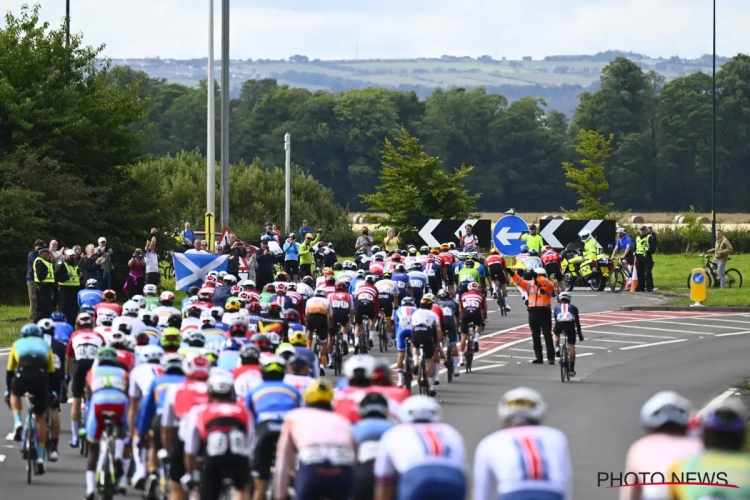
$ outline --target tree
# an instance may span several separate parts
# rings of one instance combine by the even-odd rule
[[[480,194],[469,195],[462,184],[473,168],[462,165],[451,174],[441,169],[441,160],[426,153],[416,137],[411,136],[403,126],[400,137],[395,138],[396,146],[387,138],[382,153],[382,170],[380,176],[382,183],[374,194],[362,196],[363,202],[369,205],[369,211],[386,212],[387,216],[374,218],[377,223],[405,231],[416,231],[420,221],[433,218],[471,218]]]
[[[613,202],[602,204],[602,196],[610,188],[605,176],[605,164],[612,156],[612,148],[611,144],[614,138],[611,134],[608,139],[594,131],[581,130],[578,135],[578,141],[574,150],[584,158],[580,162],[585,168],[577,168],[568,162],[563,162],[563,168],[568,179],[567,186],[572,188],[578,193],[579,199],[577,203],[580,208],[574,211],[563,209],[570,218],[577,219],[598,219],[619,218],[619,213],[616,217],[612,217]]]

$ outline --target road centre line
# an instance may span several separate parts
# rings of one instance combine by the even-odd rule
[[[604,342],[617,343],[638,344],[645,344],[645,342],[635,341],[614,340],[598,338],[592,338],[591,341],[597,341]]]
[[[717,337],[734,336],[738,335],[742,335],[749,334],[750,332],[750,330],[745,330],[747,331],[734,332],[722,334],[720,334],[714,335]]]
[[[720,318],[710,317],[696,317],[690,319],[709,319],[712,321],[725,322],[738,323],[746,325],[750,325],[750,321],[746,321],[734,320]]]
[[[580,357],[592,356],[596,353],[576,353],[576,359]]]
[[[528,357],[512,355],[498,354],[496,354],[492,356],[494,357],[509,358],[519,359],[532,360],[537,359],[534,357]]]
[[[676,337],[639,334],[634,334],[627,332],[615,332],[603,331],[585,330],[589,333],[595,333],[613,335],[618,335],[632,337],[656,338],[665,339],[675,339]]]
[[[533,349],[526,349],[510,348],[512,349],[507,349],[512,351],[527,352],[534,352]]]
[[[619,327],[629,328],[636,329],[644,329],[648,330],[668,332],[675,333],[686,333],[698,335],[714,335],[713,333],[703,332],[699,332],[684,330],[680,330],[660,328],[640,326],[626,325],[616,325]]]
[[[485,366],[475,367],[473,365],[470,373],[472,373],[476,371],[484,370],[506,366],[506,363],[496,363],[498,364],[483,365]]]
[[[747,326],[743,328],[741,327],[732,326],[710,325],[694,323],[676,322],[669,320],[658,320],[653,323],[661,323],[663,322],[671,325],[694,326],[703,328],[710,327],[727,329],[746,330]],[[746,324],[750,327],[750,322]]]
[[[675,340],[671,340],[660,342],[645,344],[620,348],[620,350],[628,350],[640,348],[656,346],[668,344],[684,342],[689,339],[677,339]]]

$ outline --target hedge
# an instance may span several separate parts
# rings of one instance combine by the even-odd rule
[[[678,226],[666,228],[655,231],[658,243],[658,252],[664,254],[680,254],[685,253],[688,247],[688,238],[686,237],[682,228]],[[724,234],[731,244],[733,248],[733,253],[750,253],[750,231],[738,229],[724,231]],[[691,250],[695,253],[701,253],[708,249],[712,248],[712,239],[710,229],[703,228],[696,236],[691,243]],[[631,225],[627,226],[623,226],[627,231],[629,236],[634,239],[638,234],[638,228],[641,225]]]

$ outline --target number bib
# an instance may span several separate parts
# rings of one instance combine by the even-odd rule
[[[125,380],[122,377],[114,375],[101,375],[94,378],[91,385],[92,391],[95,392],[105,389],[114,389],[123,392],[127,391]]]
[[[348,302],[344,300],[336,300],[330,305],[335,309],[349,309],[349,302]]]
[[[76,360],[95,360],[99,348],[97,346],[90,344],[83,344],[75,347],[75,356]]]
[[[367,441],[360,444],[357,451],[357,462],[361,464],[374,460],[376,458],[379,446],[379,441]]]
[[[232,430],[228,433],[220,432],[212,432],[207,436],[206,452],[209,457],[229,454],[234,455],[248,456],[248,451],[246,437],[243,433],[238,430]]]
[[[299,459],[302,464],[309,465],[322,464],[327,463],[333,466],[351,466],[354,462],[355,457],[353,453],[348,447],[341,445],[315,445],[306,448],[299,453]]]
[[[561,322],[571,322],[574,320],[573,315],[569,312],[562,312],[556,315],[556,321]]]

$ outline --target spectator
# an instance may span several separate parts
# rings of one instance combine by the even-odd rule
[[[96,288],[100,288],[101,282],[100,266],[96,262],[97,258],[95,255],[95,246],[92,244],[88,244],[85,250],[85,254],[82,259],[81,263],[79,267],[83,274],[83,282],[85,283],[91,279],[96,279],[99,284]]]
[[[204,242],[202,240],[196,239],[194,243],[194,248],[189,249],[183,253],[186,253],[184,254],[206,253],[207,253],[204,249]]]
[[[258,266],[257,260],[255,252],[250,252],[250,257],[246,259],[247,265],[248,263],[247,279],[255,281],[256,274]]]
[[[465,229],[466,233],[461,236],[460,242],[465,252],[471,252],[476,251],[479,244],[478,238],[473,232],[473,226],[470,224],[466,224]],[[538,251],[539,255],[541,255],[541,251]]]
[[[157,242],[158,228],[152,228],[150,232],[145,245],[144,248],[149,249],[151,248],[151,244],[157,245]]]
[[[389,229],[386,237],[384,240],[384,248],[388,253],[393,252],[399,249],[399,245],[403,242],[400,237],[400,233],[396,234],[395,229]]]
[[[34,281],[36,285],[36,310],[34,319],[35,323],[42,319],[50,318],[55,306],[55,272],[50,249],[45,247],[38,250],[38,256],[34,262]]]
[[[145,254],[146,272],[145,284],[152,284],[158,286],[160,285],[160,277],[158,257],[156,249],[156,239],[152,237],[151,242]]]
[[[195,239],[195,235],[193,231],[189,222],[185,222],[185,228],[182,234],[182,241],[183,251],[193,247]]]
[[[283,246],[284,258],[284,268],[292,281],[299,282],[299,254],[300,244],[297,242],[295,233],[290,233]]]
[[[657,236],[655,232],[654,233],[653,225],[648,223],[647,228],[648,232],[651,237],[652,235],[652,242],[654,246],[654,253],[656,253],[658,244]]]
[[[732,245],[724,235],[722,230],[716,230],[716,243],[714,249],[710,249],[706,252],[715,254],[715,261],[717,264],[717,271],[719,278],[721,288],[725,288],[725,270],[729,255],[732,253],[733,249]]]
[[[83,257],[82,247],[79,245],[74,245],[72,249],[73,249],[74,253],[74,259],[75,265],[80,267],[81,263],[82,263]]]
[[[112,261],[112,257],[113,253],[112,249],[108,247],[106,238],[100,237],[98,240],[99,245],[95,251],[96,261],[100,268],[100,289],[106,290],[111,288],[112,280],[112,272],[114,268]]]
[[[146,262],[141,249],[137,248],[128,262],[129,274],[123,289],[126,296],[129,299],[136,295],[142,295],[145,282],[145,278]]]
[[[27,261],[27,274],[26,278],[27,284],[27,289],[30,307],[29,312],[29,320],[35,320],[36,315],[37,297],[36,293],[37,289],[37,286],[34,279],[34,269],[35,261],[39,256],[39,250],[44,247],[44,243],[41,239],[37,239],[34,243],[34,249],[28,254]]]
[[[274,223],[272,226],[272,232],[275,236],[276,241],[280,243],[281,234],[276,225]]]
[[[299,230],[299,234],[298,236],[303,242],[307,234],[313,234],[313,230],[310,226],[309,228],[308,222],[307,220],[303,220],[302,225]]]
[[[355,244],[355,250],[363,249],[362,250],[368,257],[371,256],[371,248],[374,242],[373,238],[369,235],[369,231],[367,227],[363,227],[362,231],[362,235],[358,238]]]
[[[314,246],[320,239],[321,234],[320,231],[314,239],[312,233],[307,233],[304,238],[304,242],[300,246],[298,250],[300,269],[300,277],[312,276],[312,267],[314,260],[313,252]]]
[[[59,245],[57,240],[50,240],[49,248],[53,264],[59,264],[64,258],[63,252],[58,248]]]
[[[222,250],[222,254],[229,255],[229,258],[227,268],[227,273],[238,277],[239,272],[240,258],[246,257],[247,251],[244,242],[237,239],[235,233],[231,233],[229,236],[229,240]]]
[[[262,232],[260,236],[261,240],[263,239],[263,236],[267,236],[272,237],[270,238],[278,243],[279,243],[279,237],[274,231],[274,226],[271,222],[266,222],[265,225],[265,231]]]
[[[639,230],[641,235],[636,239],[636,255],[635,264],[638,280],[638,284],[636,291],[640,292],[645,291],[652,292],[654,287],[651,271],[652,267],[654,247],[653,236],[648,233],[646,226],[641,226]]]
[[[262,290],[268,283],[272,283],[274,279],[274,271],[275,257],[269,248],[268,244],[268,240],[261,240],[261,248],[256,251],[256,260],[257,264],[256,277],[257,290]]]
[[[66,249],[64,255],[64,259],[57,267],[54,275],[59,287],[58,296],[58,311],[62,312],[66,317],[67,321],[71,326],[75,326],[75,321],[78,314],[78,292],[80,288],[80,278],[78,266],[75,263],[75,252],[71,249]]]

